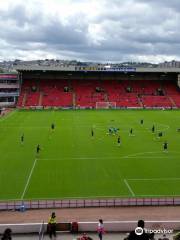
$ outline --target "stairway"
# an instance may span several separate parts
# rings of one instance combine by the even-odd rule
[[[104,93],[104,100],[105,102],[109,102],[108,94],[106,93]]]
[[[38,102],[38,106],[42,106],[43,94],[43,92],[40,92],[39,101]]]
[[[141,102],[141,97],[138,97],[137,95],[138,101],[138,102],[141,108],[142,107],[143,108],[144,107],[142,101]]]
[[[26,103],[27,97],[27,92],[25,92],[23,98],[22,103],[22,107],[24,107]]]
[[[74,91],[72,96],[73,96],[72,102],[73,100],[73,108],[76,108],[76,93]]]
[[[169,96],[167,96],[170,101],[171,102],[173,107],[177,107],[176,104],[173,99]]]

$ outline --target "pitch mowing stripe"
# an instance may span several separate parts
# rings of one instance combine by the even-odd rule
[[[96,196],[80,197],[67,197],[61,198],[63,197],[56,198],[58,197],[54,198],[50,198],[46,197],[42,198],[35,198],[23,199],[26,200],[77,200],[75,199],[80,200],[85,200],[83,199],[90,200],[104,200],[101,198],[110,199],[108,200],[113,200],[113,198],[124,200],[122,199],[125,198],[133,198],[131,197],[132,196],[127,195],[111,196],[105,196],[101,195],[103,196]],[[144,197],[142,198],[147,197],[180,197],[180,193],[179,195],[168,194],[166,195],[136,195],[134,196],[133,199],[135,199],[139,197]],[[14,199],[10,199],[10,200],[14,200]],[[19,200],[17,199],[15,199],[15,200]]]
[[[170,158],[168,157],[175,158],[180,158],[180,152],[173,151],[170,153],[174,154],[173,156],[169,156],[169,153],[164,153],[163,151],[160,151],[156,152],[143,152],[135,153],[128,155],[124,156],[124,158],[138,158],[136,157],[141,158]],[[152,155],[153,154],[164,154],[164,156],[148,156],[148,154]]]
[[[180,178],[138,178],[136,179],[126,179],[129,181],[180,181]]]
[[[113,200],[114,197],[117,201],[119,199],[123,200],[125,198],[133,198],[129,195],[120,195],[118,196],[97,196],[79,197],[59,197],[51,198],[47,197],[27,198],[19,199],[21,198],[13,199],[15,198],[9,199],[0,199],[0,203],[4,201],[17,201],[24,200],[22,201],[39,200],[58,200],[56,201],[61,200],[103,200],[104,197],[104,199]],[[135,196],[134,195],[133,199],[139,198],[140,197],[145,198],[148,197],[146,198],[166,197],[164,198],[171,197],[179,197],[180,199],[180,194],[178,195],[169,194],[155,195],[139,195],[139,194]]]
[[[24,196],[26,192],[30,182],[32,174],[34,170],[35,166],[37,162],[37,157],[34,161],[33,165],[31,169],[30,173],[25,186],[24,189],[24,190],[21,196],[21,200],[25,199],[24,198]]]
[[[180,193],[179,195],[167,194],[168,195],[162,194],[159,194],[155,195],[136,195],[136,199],[138,197],[147,198],[145,197],[150,198],[148,197],[153,198],[158,197],[156,198],[161,197],[167,197],[165,198],[170,197],[180,197]]]
[[[37,160],[40,161],[58,161],[67,159],[82,160],[91,160],[96,159],[94,160],[99,159],[119,159],[123,157],[63,157],[61,158],[44,158]]]
[[[27,198],[23,198],[24,201],[33,200],[103,200],[102,198],[106,199],[113,200],[113,198],[117,198],[115,199],[122,198],[130,198],[130,195],[125,195],[113,196],[109,195],[111,196],[102,196],[104,195],[100,196],[96,195],[97,196],[77,197],[53,197],[55,198],[51,197],[47,197]],[[7,201],[19,201],[23,199],[18,198],[14,199],[14,198],[10,199],[0,199],[0,202]]]
[[[54,158],[42,158],[37,161],[59,161],[67,159],[78,160],[89,160],[104,159],[118,159],[125,158],[129,159],[136,158],[134,159],[139,158],[143,158],[147,159],[145,158],[154,159],[162,159],[160,158],[165,159],[165,158],[169,159],[169,156],[158,156],[160,157],[154,156],[155,157],[151,156],[153,157],[144,156],[140,157],[136,156],[132,157],[124,156],[121,156],[117,157],[70,157]],[[171,156],[171,158],[180,158],[179,156]]]
[[[124,178],[124,182],[132,196],[135,197],[135,194],[132,189],[128,183],[129,182],[125,179]]]
[[[122,157],[125,158],[135,158],[135,159],[139,158],[152,159],[162,159],[160,158],[164,159],[168,158],[167,159],[171,158],[169,157],[174,158],[180,158],[180,156],[169,156],[171,157],[167,156],[158,156],[160,157],[154,156],[155,157],[151,156],[139,156],[141,157],[137,156],[133,156],[135,157]],[[167,154],[169,153],[164,153]]]

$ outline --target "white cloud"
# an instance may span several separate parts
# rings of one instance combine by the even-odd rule
[[[113,61],[126,61],[130,60],[159,62],[160,61],[175,59],[180,59],[179,43],[180,35],[179,31],[180,13],[180,2],[176,0],[166,1],[168,0],[128,0],[124,1],[118,0],[75,0],[8,0],[0,2],[0,55],[1,59],[12,59],[19,58],[23,59],[42,58],[76,58],[81,60],[104,61],[108,60]]]

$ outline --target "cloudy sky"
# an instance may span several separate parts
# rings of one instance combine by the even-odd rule
[[[116,62],[129,61],[145,61],[158,62],[174,60],[180,60],[180,0],[0,0],[0,60],[6,60],[18,58],[24,60],[52,58],[59,59],[74,59],[88,61],[101,61],[105,62],[110,61]]]

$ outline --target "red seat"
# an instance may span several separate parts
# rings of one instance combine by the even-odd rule
[[[177,86],[175,81],[168,81],[146,80],[120,80],[122,81],[114,80],[95,80],[91,79],[73,80],[46,79],[37,81],[35,80],[24,80],[22,85],[21,92],[17,105],[20,107],[24,105],[29,107],[32,106],[36,106],[40,105],[46,107],[71,107],[74,105],[82,107],[95,107],[97,102],[116,102],[116,106],[121,107],[171,107],[175,106],[180,107],[180,92]],[[163,90],[164,96],[157,95],[157,89],[159,88]],[[64,86],[68,86],[70,90],[69,92],[64,92]],[[32,86],[36,86],[36,91],[32,91]],[[102,90],[98,93],[96,88],[100,88]],[[130,88],[130,92],[128,92],[128,88]]]

